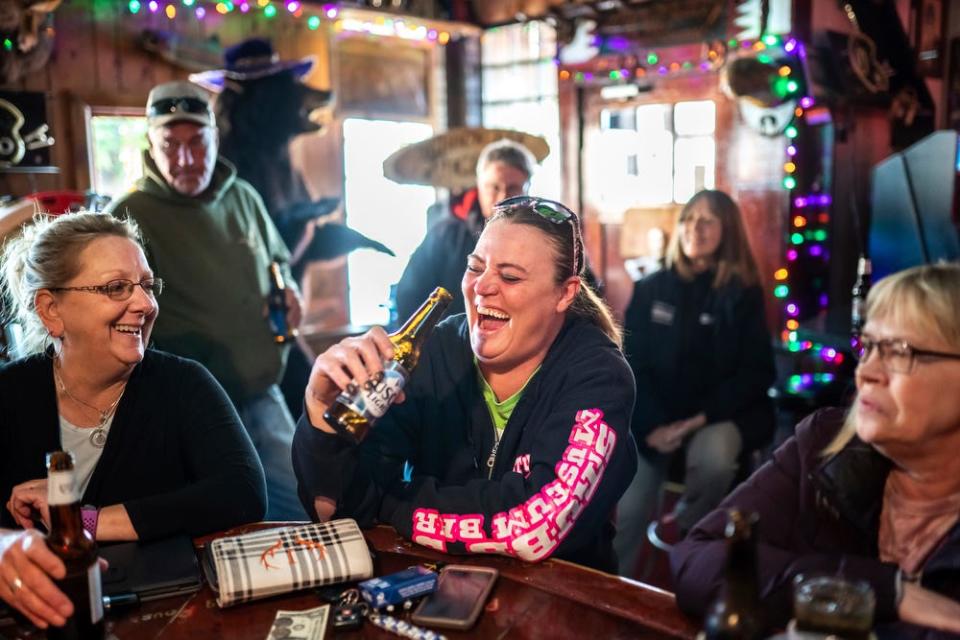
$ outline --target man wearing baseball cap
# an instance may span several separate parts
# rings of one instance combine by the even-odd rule
[[[229,393],[258,452],[267,480],[268,520],[301,520],[307,518],[297,496],[290,449],[295,426],[278,387],[290,347],[276,344],[265,313],[270,263],[279,262],[286,281],[289,326],[298,327],[301,313],[299,297],[288,268],[290,255],[253,187],[237,176],[234,166],[218,155],[218,133],[208,93],[196,85],[182,81],[160,84],[150,92],[146,105],[148,149],[144,153],[144,174],[133,190],[108,205],[114,215],[131,217],[140,225],[152,269],[165,280],[163,305],[152,334],[155,347],[203,363]]]

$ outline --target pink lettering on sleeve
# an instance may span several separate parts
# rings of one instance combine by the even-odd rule
[[[464,542],[467,551],[473,553],[496,553],[516,556],[526,561],[536,561],[548,558],[573,527],[577,518],[592,498],[599,485],[616,445],[617,433],[603,421],[603,412],[598,409],[585,409],[577,412],[575,422],[568,438],[568,446],[554,468],[556,479],[548,483],[523,503],[507,511],[494,514],[490,521],[490,538],[483,530],[484,515],[480,514],[440,514],[436,510],[419,508],[413,512],[413,542],[446,552],[447,542]],[[514,464],[514,471],[529,471],[529,454],[525,459]]]

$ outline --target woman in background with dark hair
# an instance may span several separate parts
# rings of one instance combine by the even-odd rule
[[[580,278],[584,268],[582,240],[576,216],[561,203],[523,196],[499,202],[468,258],[461,286],[467,310],[440,323],[427,340],[419,362],[404,390],[406,400],[391,407],[359,447],[342,438],[323,419],[324,412],[352,379],[361,384],[379,373],[394,348],[381,327],[333,346],[316,360],[294,443],[294,464],[304,505],[314,518],[353,517],[365,526],[384,521],[418,544],[449,552],[500,553],[533,562],[554,556],[610,571],[614,570],[612,510],[634,474],[636,450],[628,427],[634,396],[632,375],[619,347],[620,332],[607,308]]]
[[[674,511],[653,525],[654,540],[666,547],[722,501],[735,478],[741,453],[759,448],[769,440],[774,428],[773,406],[766,392],[776,378],[771,341],[765,322],[764,300],[757,267],[746,238],[739,208],[726,193],[708,189],[695,194],[682,209],[668,249],[667,267],[636,283],[625,321],[625,351],[636,378],[638,394],[631,425],[641,453],[638,473],[618,507],[618,534],[615,542],[622,575],[634,575],[638,550],[658,504],[659,488],[675,452],[682,450],[686,455],[685,492]]]

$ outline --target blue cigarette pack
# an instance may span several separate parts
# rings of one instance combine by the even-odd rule
[[[364,600],[369,603],[371,607],[378,609],[391,605],[399,604],[406,600],[426,595],[435,591],[437,583],[437,573],[421,566],[415,566],[398,572],[381,577],[376,577],[359,583],[358,588]]]

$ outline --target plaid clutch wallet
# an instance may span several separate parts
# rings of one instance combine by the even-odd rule
[[[222,607],[316,586],[365,579],[373,575],[372,556],[356,522],[351,519],[340,519],[328,522],[264,530],[242,535],[219,538],[211,542],[205,550],[203,565],[207,580],[217,595],[217,604]]]

